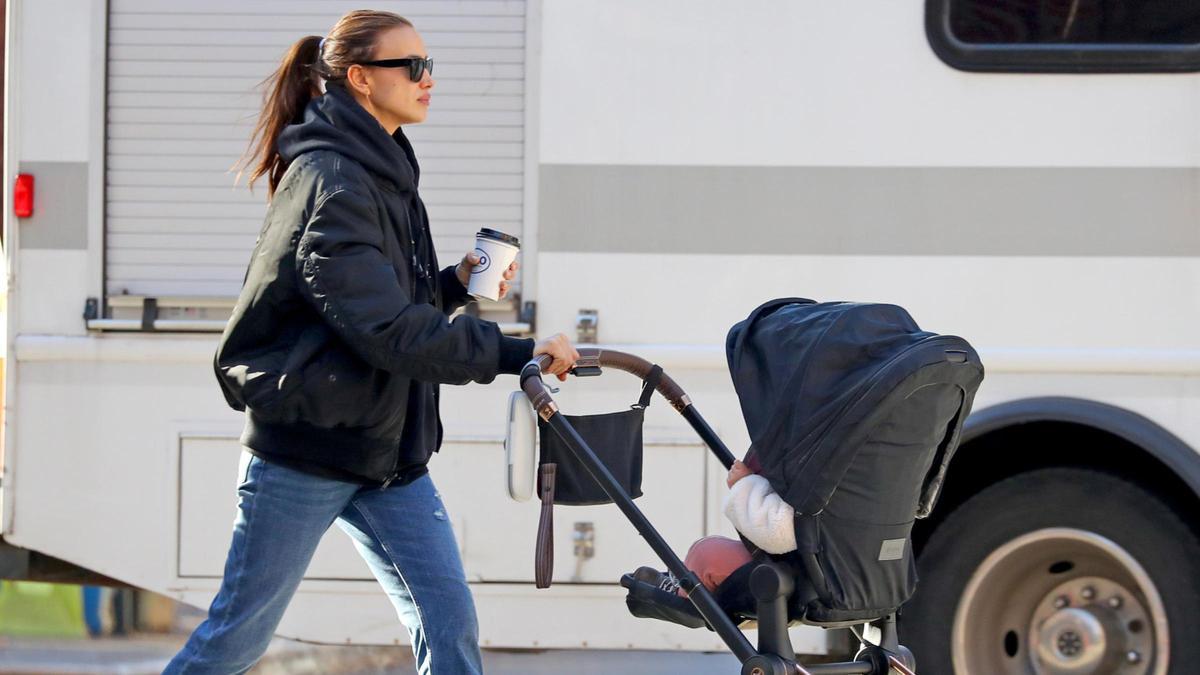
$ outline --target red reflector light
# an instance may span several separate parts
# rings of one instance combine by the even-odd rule
[[[26,218],[33,216],[34,202],[34,176],[29,174],[19,174],[16,179],[13,195],[14,212],[17,217]]]

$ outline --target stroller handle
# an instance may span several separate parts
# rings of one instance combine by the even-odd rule
[[[731,467],[735,458],[699,413],[688,396],[670,376],[662,371],[656,388],[689,423],[726,469]],[[589,376],[602,374],[602,369],[607,367],[627,372],[645,381],[650,375],[655,365],[638,356],[620,351],[591,347],[578,348],[580,357],[570,372],[578,376]],[[520,377],[521,388],[543,421],[548,422],[559,410],[541,376],[554,360],[550,355],[543,354],[532,358],[522,370]]]
[[[611,368],[624,371],[644,380],[649,376],[655,365],[633,354],[608,349],[583,347],[578,349],[580,357],[570,372],[577,376],[600,375],[603,368]],[[543,412],[537,401],[552,401],[545,385],[540,378],[541,373],[554,361],[550,355],[543,354],[535,357],[523,368],[521,375],[521,386],[541,415]],[[671,404],[677,411],[682,412],[693,403],[678,384],[664,371],[656,388]]]

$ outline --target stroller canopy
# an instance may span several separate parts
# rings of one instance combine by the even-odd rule
[[[887,420],[896,411],[906,419],[941,420],[925,437],[933,440],[921,464],[929,468],[922,481],[915,517],[929,514],[975,392],[983,377],[983,368],[975,351],[964,339],[922,331],[906,310],[894,305],[839,302],[820,303],[802,298],[783,298],[764,303],[729,331],[726,346],[728,364],[752,442],[746,459],[799,514],[819,514],[843,480],[851,478],[865,483],[840,488],[864,492],[905,488],[869,471],[846,474],[862,444],[914,444],[914,434],[889,440],[894,423]]]

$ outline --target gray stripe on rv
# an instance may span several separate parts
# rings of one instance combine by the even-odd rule
[[[19,220],[19,246],[24,249],[87,249],[88,166],[87,162],[22,162],[19,169],[21,173],[31,174],[34,179],[34,209],[32,217]]]
[[[1200,172],[1195,169],[1151,168],[928,168],[631,166],[542,164],[540,168],[539,246],[545,251],[770,254],[1064,256],[1200,256]]]

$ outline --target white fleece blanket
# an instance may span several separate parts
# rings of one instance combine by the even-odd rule
[[[796,549],[795,533],[793,524],[794,510],[775,493],[766,478],[752,474],[738,480],[723,499],[722,510],[739,532],[762,550],[772,554],[782,554]]]

